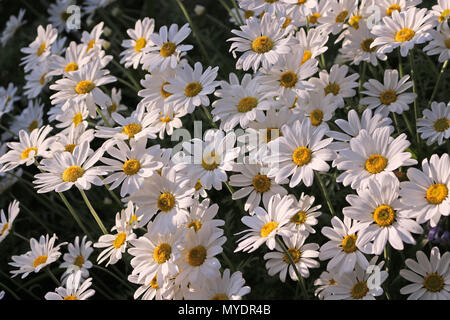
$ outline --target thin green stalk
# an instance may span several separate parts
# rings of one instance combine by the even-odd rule
[[[88,236],[90,240],[94,240],[94,239],[87,230],[83,224],[81,220],[69,202],[63,193],[58,193],[60,197],[73,217],[77,223],[84,233]]]
[[[241,25],[245,24],[245,22],[240,13],[239,7],[238,6],[236,0],[231,0],[232,3],[235,9],[237,15],[239,19],[239,21]]]
[[[97,269],[102,271],[114,278],[123,284],[130,289],[133,289],[128,283],[118,276],[109,270],[101,266],[97,265],[93,265],[94,269]]]
[[[117,80],[121,83],[127,86],[134,91],[138,92],[134,86],[128,82],[120,78],[116,77]]]
[[[399,135],[401,134],[401,133],[397,117],[395,112],[392,112],[393,117],[395,125],[396,128]]]
[[[50,269],[50,268],[48,265],[45,269],[47,273],[52,280],[57,286],[58,288],[61,284],[57,278],[55,276]]]
[[[326,69],[326,63],[325,58],[323,53],[322,52],[320,59],[321,68],[324,69]]]
[[[335,211],[327,193],[326,188],[321,177],[319,173],[315,171],[314,173],[315,173],[316,178],[319,182],[322,192],[323,195],[327,203],[329,209],[332,216],[335,216]]]
[[[23,236],[15,231],[13,231],[12,234],[17,237],[27,242],[29,242],[29,239]]]
[[[232,195],[233,195],[235,191],[234,190],[231,186],[226,180],[225,182],[224,182],[227,188],[231,194]]]
[[[130,71],[123,67],[123,66],[113,59],[112,61],[115,66],[116,66],[123,71],[123,72],[131,82],[133,84],[134,88],[136,91],[140,91],[142,89],[138,83],[134,78]]]
[[[114,190],[110,190],[110,185],[108,184],[104,184],[105,187],[110,194],[111,196],[116,202],[120,207],[123,207],[123,204],[117,196],[113,191]],[[105,179],[99,178],[103,181]]]
[[[359,81],[359,98],[361,101],[362,95],[362,91],[363,85],[365,78],[367,67],[367,62],[363,61],[362,62],[361,61],[362,65],[361,67],[362,69],[361,75]]]
[[[108,127],[112,127],[110,122],[109,122],[105,116],[102,112],[100,108],[97,106],[96,105],[96,110],[97,112],[101,117],[104,122]]]
[[[399,74],[400,78],[404,77],[403,76],[403,71],[402,58],[400,50],[400,48],[399,46],[397,53],[398,51],[398,58]]]
[[[79,190],[86,204],[92,215],[96,221],[101,230],[104,235],[108,234],[107,229],[106,229],[98,215],[90,202],[85,193],[84,190],[80,189]]]
[[[213,121],[213,119],[210,113],[206,107],[207,106],[201,105],[202,109],[212,126],[216,128],[216,129],[218,128],[217,124]]]
[[[447,67],[448,63],[449,60],[446,60],[443,65],[440,72],[434,88],[430,99],[427,105],[427,108],[431,108],[430,107],[435,97],[444,73]]]
[[[415,69],[415,65],[414,61],[413,50],[410,50],[409,55],[409,59],[411,70],[411,77],[413,85],[413,91],[416,95],[413,106],[414,106],[414,120],[416,136],[416,141],[420,151],[420,147],[421,141],[419,138],[419,134],[417,130],[418,109],[417,103],[418,97],[416,84]]]
[[[14,136],[14,137],[18,137],[18,135],[9,129],[0,124],[0,129],[4,130],[4,131],[8,132]]]
[[[4,289],[10,294],[17,300],[21,300],[20,297],[15,294],[13,290],[12,290],[4,284],[0,282],[0,287],[2,287]]]
[[[46,230],[46,232],[50,234],[51,233],[50,229],[46,226],[44,222],[28,208],[22,203],[20,205],[22,209],[23,209],[35,220]]]
[[[222,256],[229,267],[232,274],[233,272],[234,274],[235,268],[233,264],[229,258],[225,253],[223,250],[221,256]]]
[[[226,3],[224,0],[219,0],[219,2],[222,6],[223,7],[224,7],[226,11],[227,9],[228,14],[238,23],[241,21],[237,18],[239,17],[235,15],[231,9]],[[243,24],[242,22],[241,24]]]

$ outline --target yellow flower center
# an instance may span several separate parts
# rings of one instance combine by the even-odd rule
[[[26,149],[22,152],[21,157],[21,159],[24,160],[28,158],[30,153],[32,152],[30,151],[34,151],[34,156],[36,156],[38,151],[39,150],[35,147],[31,147]]]
[[[212,300],[229,300],[228,296],[224,294],[218,294],[214,295],[211,299]]]
[[[426,198],[430,204],[439,204],[441,203],[447,198],[448,194],[448,189],[446,185],[442,184],[433,184],[427,189]]]
[[[69,72],[78,70],[78,64],[74,62],[72,62],[67,64],[64,70],[66,71],[64,72]]]
[[[244,13],[245,20],[246,19],[248,19],[254,15],[254,11],[250,10],[246,10]]]
[[[44,73],[40,78],[40,80],[39,81],[42,86],[44,85],[46,79],[45,78],[45,77],[47,73]]]
[[[118,233],[113,243],[113,246],[117,249],[121,247],[125,242],[127,236],[126,233],[122,232],[120,233]]]
[[[329,95],[327,94],[331,93],[336,96],[337,95],[338,95],[340,90],[340,86],[338,84],[334,83],[329,83],[324,89],[324,91],[325,95]]]
[[[38,127],[38,122],[37,120],[33,120],[30,124],[28,128],[28,131],[31,132]]]
[[[391,90],[385,90],[380,96],[380,100],[383,104],[388,105],[389,105],[394,102],[397,101],[397,95],[395,91]]]
[[[175,43],[169,41],[165,43],[161,46],[160,53],[163,57],[168,57],[172,55],[175,51],[177,46],[176,45]]]
[[[257,53],[262,54],[263,54],[273,49],[274,44],[273,40],[266,36],[262,36],[257,38],[252,42],[252,50]]]
[[[134,50],[137,52],[140,52],[142,48],[144,48],[145,47],[147,42],[145,38],[141,37],[142,38],[137,39],[135,42]]]
[[[237,106],[238,111],[242,113],[245,113],[250,111],[255,108],[258,104],[258,100],[254,97],[249,96],[242,99],[240,101]]]
[[[444,22],[450,15],[450,9],[445,9],[438,18],[439,22]]]
[[[292,21],[293,20],[287,17],[286,18],[282,26],[281,26],[284,30]]]
[[[348,15],[348,11],[346,10],[341,11],[336,17],[335,20],[336,23],[343,23],[347,17]]]
[[[71,166],[66,169],[65,170],[62,175],[62,180],[65,182],[75,182],[84,175],[84,169],[79,166]]]
[[[33,267],[35,268],[42,264],[46,263],[48,256],[46,255],[43,255],[39,256],[35,259],[33,263]]]
[[[254,189],[258,192],[263,193],[268,191],[269,189],[270,191],[271,183],[271,182],[267,175],[263,175],[259,174],[254,177],[253,180],[252,185],[253,183]]]
[[[299,225],[305,223],[307,219],[307,213],[301,210],[299,211],[293,215],[290,219],[291,222],[296,224]]]
[[[357,236],[354,234],[350,235],[348,235],[344,237],[341,244],[342,248],[345,253],[351,253],[357,250],[356,245]]]
[[[444,42],[447,49],[450,49],[450,38],[448,39],[446,39],[445,42]]]
[[[4,235],[4,234],[8,229],[9,225],[7,221],[3,226],[1,232],[0,230],[0,235]]]
[[[136,123],[131,123],[123,127],[122,133],[127,134],[129,139],[134,138],[134,136],[140,132],[141,132],[142,128],[142,127],[140,124]]]
[[[394,209],[388,205],[382,205],[378,207],[374,211],[373,215],[373,219],[379,226],[384,227],[392,225],[395,219],[396,214],[395,213]]]
[[[187,226],[187,228],[193,228],[196,232],[201,229],[202,225],[203,224],[199,221],[191,221]]]
[[[448,129],[450,124],[450,120],[446,118],[441,118],[437,120],[436,120],[433,125],[435,130],[439,132],[443,132],[447,130]]]
[[[200,179],[198,179],[194,187],[195,191],[199,191],[202,187],[202,183],[201,185]]]
[[[321,15],[320,13],[315,13],[307,17],[309,23],[312,24],[316,24],[318,23],[318,19],[322,16]]]
[[[280,129],[275,127],[271,127],[266,129],[266,141],[267,143],[271,141],[272,141],[272,139],[279,137],[281,134]]]
[[[78,266],[80,268],[84,265],[85,261],[84,257],[82,256],[84,255],[79,255],[74,259],[73,264],[74,265]]]
[[[274,3],[280,1],[278,0],[264,0],[264,2],[269,3]]]
[[[158,208],[163,212],[168,212],[174,208],[175,204],[175,200],[174,196],[170,193],[166,192],[167,193],[162,193],[159,197],[157,203]]]
[[[302,166],[310,162],[312,154],[311,150],[309,148],[305,147],[298,147],[294,152],[292,156],[293,160],[294,163],[298,166]]]
[[[171,115],[166,115],[168,116],[162,117],[164,116],[160,117],[160,121],[166,123],[170,122],[172,119],[170,116]],[[172,115],[173,117],[173,114]]]
[[[303,56],[301,63],[301,65],[302,65],[312,57],[312,52],[308,50],[305,50]]]
[[[68,152],[73,153],[73,151],[76,146],[76,144],[67,144],[65,147],[65,151]]]
[[[130,159],[126,161],[123,166],[123,171],[125,174],[126,175],[131,176],[136,174],[140,171],[141,167],[141,165],[139,161],[135,159]]]
[[[36,52],[37,56],[41,56],[44,52],[46,48],[46,43],[44,42],[45,43],[41,43]]]
[[[205,170],[210,171],[214,170],[219,167],[221,161],[220,156],[216,156],[215,152],[211,152],[211,153],[204,156],[202,160],[202,166]]]
[[[70,295],[66,296],[62,299],[65,300],[78,300],[76,296]]]
[[[297,5],[302,5],[306,3],[308,1],[306,0],[298,0]]]
[[[88,46],[86,52],[89,52],[90,49],[92,49],[95,43],[95,40],[90,40],[88,44]]]
[[[159,289],[159,287],[157,281],[157,275],[155,275],[152,280],[151,279],[150,286],[154,289]]]
[[[196,96],[200,93],[203,88],[201,84],[198,82],[192,82],[188,84],[187,85],[185,88],[185,96],[188,97],[192,97]]]
[[[197,267],[203,264],[206,259],[207,253],[207,252],[206,248],[200,245],[191,249],[187,254],[187,259],[188,263],[192,266]]]
[[[329,285],[331,286],[334,285],[338,285],[338,284],[332,277],[329,281]]]
[[[395,41],[398,42],[406,42],[412,40],[415,34],[416,33],[412,30],[408,28],[403,28],[396,33],[395,37]]]
[[[366,281],[362,281],[358,282],[352,287],[351,292],[351,296],[355,299],[360,299],[364,297],[369,291]]]
[[[359,20],[364,17],[360,16],[362,15],[356,15],[352,16],[349,20],[349,25],[353,27],[354,29],[358,30],[359,28]]]
[[[441,291],[444,287],[444,280],[442,276],[436,273],[431,273],[426,276],[424,280],[423,284],[426,289],[431,292],[437,292]]]
[[[265,237],[269,236],[270,233],[278,227],[278,223],[272,221],[265,224],[264,225],[261,229],[260,232],[260,236],[264,238]]]
[[[161,93],[161,95],[164,99],[167,98],[173,94],[164,90],[164,86],[167,84],[171,84],[170,83],[166,81],[162,83],[160,91]]]
[[[381,156],[382,155],[374,154],[376,155],[372,155],[366,160],[365,164],[365,168],[369,173],[373,174],[377,174],[381,172],[386,168],[388,161],[385,157]]]
[[[280,80],[281,85],[287,88],[291,88],[294,87],[298,80],[298,79],[297,75],[293,72],[291,71],[287,71],[281,75]]]
[[[311,112],[309,116],[310,118],[311,123],[313,126],[317,126],[321,124],[323,119],[323,113],[321,110],[317,109]]]
[[[387,10],[387,15],[390,16],[391,16],[394,11],[398,11],[401,12],[401,8],[398,4],[394,4],[390,6]]]
[[[158,264],[162,264],[166,262],[166,261],[170,259],[170,254],[171,256],[172,249],[170,245],[166,243],[161,243],[161,244],[157,246],[154,250],[153,256],[155,260]]]
[[[78,94],[86,94],[92,91],[95,87],[95,86],[94,82],[87,80],[82,80],[77,84],[75,88],[75,92]]]
[[[361,42],[361,49],[366,52],[368,52],[370,53],[375,51],[376,49],[376,47],[371,48],[371,44],[373,43],[374,39],[372,38],[367,38]]]
[[[117,110],[117,105],[114,101],[110,106],[107,107],[108,112],[111,113],[116,112]]]
[[[83,121],[83,117],[81,113],[76,113],[73,118],[72,122],[74,123],[75,127],[76,127]]]
[[[289,248],[288,250],[289,254],[291,257],[294,263],[295,263],[299,262],[301,256],[301,252],[296,248]],[[289,258],[288,257],[286,253],[284,254],[283,255],[283,259],[286,264],[290,264]]]

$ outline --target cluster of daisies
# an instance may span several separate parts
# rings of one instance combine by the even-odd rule
[[[50,24],[38,27],[36,39],[21,50],[26,83],[22,89],[28,105],[18,116],[11,113],[21,97],[12,83],[0,90],[0,120],[5,114],[10,125],[1,137],[5,142],[0,149],[0,175],[13,183],[27,165],[39,169],[32,182],[38,194],[57,192],[62,198],[69,189],[79,192],[103,234],[98,239],[89,239],[87,234],[77,235],[73,242],[56,243],[58,238],[49,234],[30,240],[30,251],[11,258],[12,275],[24,278],[58,261],[64,248],[68,248],[59,267],[65,269],[59,287],[45,295],[45,299],[83,300],[93,296],[90,255],[98,250],[97,264],[113,265],[129,256],[132,270],[126,281],[138,286],[134,299],[239,299],[251,292],[240,271],[235,271],[224,251],[226,222],[218,217],[219,205],[211,202],[207,192],[226,189],[233,201],[244,201],[240,230],[232,230],[238,237],[237,243],[227,243],[237,252],[263,251],[267,273],[285,283],[287,277],[301,283],[303,298],[311,298],[303,280],[310,277],[310,268],[326,268],[315,282],[314,295],[320,299],[371,299],[389,295],[385,282],[390,276],[389,251],[403,251],[425,237],[426,229],[446,225],[450,211],[450,159],[447,153],[434,153],[420,164],[410,150],[425,142],[430,151],[448,143],[450,135],[450,102],[433,101],[436,91],[419,119],[415,79],[401,68],[384,70],[381,61],[406,57],[423,45],[425,55],[438,55],[444,73],[450,54],[450,0],[441,0],[430,10],[417,8],[421,0],[356,1],[352,0],[240,0],[238,10],[230,10],[230,21],[238,25],[229,41],[238,72],[229,74],[228,79],[218,80],[218,68],[186,59],[193,46],[185,42],[192,32],[189,24],[156,27],[154,18],[138,19],[121,46],[120,60],[107,53],[108,43],[102,36],[108,33],[103,22],[80,34],[80,41],[65,42],[65,11],[72,2],[61,0],[49,8]],[[435,247],[416,252],[416,259],[407,258],[399,276],[410,283],[399,290],[410,299],[450,299],[450,254]],[[95,185],[120,194],[119,204],[124,208],[115,215],[115,223],[108,231],[86,195]],[[324,177],[352,190],[346,197],[347,206],[336,213]],[[108,69],[111,62],[123,69],[141,69],[146,73],[139,85],[116,78]],[[8,217],[1,211],[0,242],[6,237],[20,208],[16,200],[9,206]],[[123,106],[121,88],[110,86],[120,80],[133,89],[139,103],[132,107]],[[193,139],[182,126],[196,117],[212,128]],[[340,48],[337,60],[327,70],[324,55],[332,38]],[[397,115],[402,115],[408,126],[410,136],[399,131]],[[325,204],[318,204],[309,191],[321,189]],[[160,141],[177,141],[182,136],[183,142],[172,148],[163,148]],[[52,106],[45,112],[41,97],[48,96]],[[381,21],[373,21],[373,5],[381,12]],[[323,243],[312,242],[310,235],[323,234]],[[104,1],[87,1],[96,8],[110,4]],[[372,270],[378,271],[378,282],[372,283]],[[329,225],[318,224],[325,214]],[[356,64],[365,72],[353,72]],[[345,113],[346,117],[338,120],[336,115]]]

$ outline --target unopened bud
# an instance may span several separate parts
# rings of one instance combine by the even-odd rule
[[[195,14],[200,15],[204,14],[206,9],[205,8],[204,6],[200,5],[197,4],[194,9]]]

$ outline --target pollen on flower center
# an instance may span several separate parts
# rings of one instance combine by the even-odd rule
[[[294,163],[299,166],[302,166],[310,162],[312,155],[312,153],[310,149],[306,147],[298,147],[294,152],[292,156],[293,160]]]
[[[140,170],[141,169],[141,165],[139,161],[135,159],[130,159],[126,161],[123,166],[123,172],[127,175],[129,176],[137,174]]]
[[[297,5],[302,5],[306,3],[308,1],[306,0],[298,0]]]
[[[329,95],[327,94],[331,93],[336,96],[337,95],[338,95],[340,90],[340,86],[338,84],[334,83],[329,83],[324,89],[324,91],[325,95]]]
[[[203,187],[200,181],[200,179],[198,179],[194,187],[195,191],[198,191]]]
[[[161,46],[160,52],[161,56],[166,57],[168,57],[172,55],[175,51],[177,46],[175,43],[169,41],[165,43]]]
[[[198,82],[191,82],[190,84],[189,82],[185,88],[185,96],[188,97],[192,97],[196,96],[201,92],[203,88],[201,84]]]
[[[44,42],[42,43],[41,43],[36,52],[37,56],[41,56],[44,52],[46,48],[46,43]]]
[[[166,81],[162,83],[160,91],[161,95],[164,99],[167,98],[173,94],[164,90],[164,86],[167,84],[171,84],[170,83]]]
[[[45,77],[47,73],[44,73],[40,78],[40,80],[39,81],[42,86],[45,84],[45,79],[46,81]]]
[[[380,100],[383,104],[388,105],[389,105],[392,103],[397,101],[397,95],[395,91],[391,90],[385,90],[380,96]]]
[[[264,2],[269,3],[274,3],[280,1],[278,0],[264,0]]]
[[[317,109],[311,112],[309,116],[310,118],[311,123],[313,126],[317,126],[321,124],[323,119],[323,113],[321,110]]]
[[[265,53],[273,49],[274,44],[273,40],[266,36],[260,36],[262,37],[257,37],[252,43],[252,50],[257,53],[261,54]]]
[[[272,221],[263,225],[263,226],[260,231],[260,236],[264,238],[265,237],[266,237],[274,230],[278,227],[278,223]]]
[[[312,56],[312,52],[308,50],[305,50],[303,56],[302,60],[300,65],[303,65],[306,61],[310,60]]]
[[[79,166],[71,166],[66,169],[65,170],[62,175],[62,180],[65,182],[75,182],[84,175],[85,172],[84,169]]]
[[[32,150],[33,152],[34,150],[34,156],[36,156],[38,151],[39,150],[35,147],[31,147],[26,149],[22,152],[21,157],[21,159],[24,160],[28,158]]]
[[[415,35],[415,32],[412,30],[408,28],[403,28],[396,33],[395,37],[395,41],[398,42],[405,42],[409,41],[413,39]]]
[[[378,207],[374,211],[373,215],[373,219],[379,226],[384,227],[392,225],[395,219],[396,215],[394,210],[391,206],[387,205],[382,205]]]
[[[95,83],[89,80],[82,80],[77,84],[75,88],[75,92],[78,94],[86,94],[92,91],[95,87]]]
[[[309,23],[312,24],[316,24],[318,23],[318,19],[321,18],[321,14],[319,13],[315,13],[307,17]]]
[[[292,19],[291,19],[287,17],[286,18],[282,26],[280,27],[284,29],[292,22]]]
[[[141,52],[141,49],[145,47],[147,43],[146,39],[142,37],[138,39],[135,42],[134,50],[137,52]]]
[[[289,254],[291,257],[294,263],[296,263],[300,261],[301,253],[297,248],[289,248],[288,250]],[[290,262],[288,257],[286,253],[283,254],[283,259],[286,264],[290,264]]]
[[[65,147],[65,151],[72,153],[73,153],[74,149],[76,146],[76,144],[67,144]]]
[[[258,192],[263,193],[268,191],[269,189],[270,191],[271,183],[271,182],[269,178],[265,175],[264,175],[259,174],[254,177],[252,182],[254,189]]]
[[[249,96],[240,100],[237,106],[238,111],[242,113],[245,113],[250,111],[256,107],[257,107],[258,103],[258,100],[254,97]]]
[[[254,15],[254,11],[250,10],[246,10],[244,13],[245,20],[246,19],[248,19]]]
[[[33,263],[33,267],[35,268],[42,264],[46,263],[48,256],[46,255],[43,255],[39,256],[35,259]]]
[[[131,123],[123,127],[122,133],[127,134],[129,139],[134,138],[134,136],[140,132],[141,132],[142,128],[142,127],[140,124],[136,123]]]
[[[65,300],[78,300],[76,296],[70,295],[66,296],[62,299]]]
[[[90,40],[88,43],[88,45],[86,51],[87,52],[89,52],[90,49],[92,49],[95,43],[95,40]]]
[[[28,128],[28,131],[31,132],[38,127],[38,122],[37,120],[33,120],[30,124]]]
[[[441,203],[447,198],[448,194],[448,189],[446,185],[442,184],[432,184],[427,190],[426,194],[426,198],[430,204],[439,204]]]
[[[348,15],[348,11],[346,10],[341,11],[336,17],[335,20],[336,23],[343,23],[347,17]]]
[[[359,20],[364,17],[360,16],[362,15],[356,15],[352,16],[349,20],[349,25],[351,25],[354,29],[358,30],[359,28]]]
[[[366,52],[368,52],[370,53],[375,51],[376,49],[376,47],[371,48],[371,44],[375,41],[374,40],[373,38],[367,38],[361,42],[361,49]]]
[[[202,160],[202,166],[205,170],[210,171],[214,170],[219,167],[221,161],[220,156],[215,154],[215,152],[211,152],[211,153],[204,156]]]
[[[113,246],[117,249],[121,247],[125,242],[126,238],[126,233],[122,232],[117,234],[115,239],[113,243]]]
[[[299,211],[293,215],[290,219],[291,222],[297,224],[295,225],[299,225],[305,223],[307,219],[307,213],[302,210]]]
[[[224,294],[218,294],[214,295],[211,299],[212,300],[229,300],[228,296]]]
[[[69,72],[78,70],[78,64],[74,62],[71,62],[66,65],[64,70],[66,71],[64,72]]]
[[[369,173],[373,174],[377,174],[381,172],[386,168],[388,161],[386,158],[381,155],[375,154],[376,155],[372,155],[366,160],[365,164],[365,168]]]
[[[387,10],[387,15],[390,16],[391,16],[394,11],[402,12],[401,11],[401,7],[397,4],[392,4]]]
[[[203,224],[199,221],[192,221],[188,223],[187,226],[188,230],[189,228],[193,228],[196,232],[201,229],[202,225]]]
[[[78,266],[80,268],[84,265],[85,261],[84,257],[82,256],[84,255],[79,255],[74,259],[73,264],[73,265]]]
[[[170,117],[170,115],[166,115],[164,118],[164,116],[160,117],[160,121],[166,123],[170,122],[171,120],[172,122],[172,118]],[[174,116],[172,113],[172,117],[173,117]]]
[[[168,212],[174,208],[175,204],[175,199],[173,195],[171,193],[165,192],[166,193],[162,193],[159,197],[157,203],[158,208],[163,212]]]
[[[187,254],[187,259],[188,263],[192,266],[197,267],[203,264],[206,259],[207,253],[207,252],[206,248],[201,245],[199,245],[189,250]]]
[[[445,9],[438,18],[439,22],[441,22],[441,23],[448,19],[448,18],[450,15],[450,9]]]
[[[442,132],[446,131],[449,127],[450,123],[450,120],[446,118],[440,118],[435,121],[433,125],[434,129],[438,132]]]
[[[159,287],[157,281],[157,276],[155,273],[155,275],[152,280],[151,279],[150,286],[154,289],[159,289]]]
[[[170,245],[166,243],[161,243],[161,244],[157,246],[154,250],[153,256],[155,260],[158,264],[162,264],[166,262],[166,261],[170,259],[170,256],[172,252],[172,249]]]
[[[361,281],[359,282],[358,282],[352,287],[351,292],[351,296],[355,299],[360,299],[364,297],[369,291],[368,287],[367,286],[367,282],[365,281]]]
[[[291,88],[295,86],[295,85],[298,81],[298,77],[297,76],[294,72],[290,71],[287,71],[281,75],[280,80],[281,85],[287,88]]]
[[[351,253],[355,251],[356,251],[356,244],[357,236],[354,234],[350,235],[345,236],[341,243],[342,248],[345,253]]]
[[[424,280],[423,284],[426,289],[431,292],[437,292],[441,291],[444,287],[444,280],[442,276],[436,273],[431,273],[426,276]]]
[[[0,232],[0,236],[4,235],[4,234],[8,229],[9,225],[7,221],[3,226],[1,231]]]
[[[450,49],[450,37],[448,40],[447,38],[444,42],[447,49]]]

